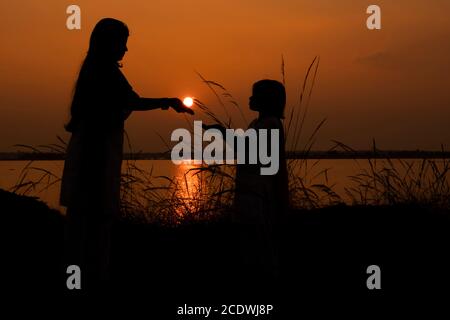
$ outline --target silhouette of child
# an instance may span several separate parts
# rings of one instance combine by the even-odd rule
[[[67,222],[66,235],[68,259],[67,263],[79,265],[87,279],[88,286],[95,287],[101,282],[107,279],[110,249],[111,226],[120,209],[120,190],[121,168],[123,153],[124,122],[132,111],[140,110],[167,109],[171,107],[178,112],[186,112],[193,114],[192,110],[185,107],[178,98],[142,98],[135,93],[120,69],[120,63],[127,50],[128,28],[122,21],[106,17],[97,23],[91,34],[88,53],[82,65],[75,88],[71,109],[71,118],[65,129],[71,133],[62,179],[60,204],[67,207]]]
[[[247,274],[258,281],[258,277],[270,278],[275,279],[279,272],[279,246],[281,229],[289,204],[288,177],[285,150],[284,131],[282,121],[286,100],[286,95],[284,85],[276,80],[260,80],[253,85],[252,95],[249,100],[250,109],[259,113],[258,118],[252,121],[248,127],[257,130],[262,129],[267,129],[269,138],[271,130],[279,130],[279,171],[274,175],[260,175],[261,164],[238,164],[236,174],[234,208],[232,217],[239,234],[241,254]],[[205,129],[214,128],[224,132],[224,128],[219,125],[206,126]]]

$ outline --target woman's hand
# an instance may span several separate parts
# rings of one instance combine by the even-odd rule
[[[186,107],[180,99],[176,98],[168,98],[167,101],[167,105],[162,109],[168,109],[169,107],[173,108],[176,112],[180,113],[184,113],[184,112],[194,115],[194,111],[188,107]]]

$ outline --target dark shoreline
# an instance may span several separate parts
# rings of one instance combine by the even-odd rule
[[[450,152],[446,151],[422,151],[418,150],[392,151],[382,151],[378,150],[376,151],[311,151],[309,153],[301,152],[287,152],[287,158],[290,159],[372,159],[450,159]],[[36,160],[65,160],[65,154],[61,153],[47,152],[49,153],[41,152],[30,153],[26,152],[0,152],[0,161],[25,161]],[[170,153],[166,152],[159,153],[124,153],[124,159],[129,160],[170,160]]]
[[[258,272],[246,273],[239,256],[239,242],[235,235],[233,224],[226,216],[216,221],[184,224],[174,228],[122,219],[115,224],[113,241],[111,285],[105,293],[120,299],[131,298],[132,306],[136,306],[135,297],[145,297],[145,306],[164,315],[161,319],[178,319],[173,312],[175,306],[191,301],[214,304],[233,303],[270,303],[277,307],[277,319],[291,319],[286,315],[299,315],[310,304],[326,305],[342,301],[342,307],[353,309],[355,303],[369,304],[379,310],[386,310],[391,302],[398,302],[399,298],[449,297],[448,288],[450,284],[448,250],[450,223],[449,211],[411,204],[400,204],[389,206],[334,206],[321,209],[292,211],[284,228],[281,255],[280,278],[273,282]],[[0,199],[3,204],[6,239],[2,264],[7,267],[7,282],[1,285],[8,292],[35,292],[41,295],[58,295],[73,301],[75,297],[94,296],[89,291],[69,292],[65,286],[66,276],[63,260],[64,217],[41,202],[29,197],[20,196],[0,190]],[[382,290],[368,290],[366,286],[367,268],[370,264],[381,267]],[[300,300],[302,308],[297,308]]]

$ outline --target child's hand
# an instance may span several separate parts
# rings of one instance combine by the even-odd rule
[[[188,107],[186,107],[180,99],[176,98],[169,98],[168,101],[168,107],[169,107],[173,108],[176,112],[181,113],[188,113],[192,115],[194,115],[194,111]]]

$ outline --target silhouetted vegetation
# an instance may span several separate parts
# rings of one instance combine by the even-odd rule
[[[318,133],[327,120],[321,120],[312,132],[306,133],[304,127],[308,114],[311,98],[319,67],[320,57],[315,57],[308,68],[302,83],[298,103],[287,106],[285,123],[286,147],[290,150],[288,164],[290,198],[292,208],[300,210],[345,204],[360,205],[416,205],[439,209],[448,209],[450,205],[450,167],[449,152],[444,150],[432,152],[404,151],[382,151],[374,143],[371,151],[357,151],[341,142],[334,141],[334,147],[324,152],[312,151]],[[130,152],[126,158],[126,168],[122,175],[122,214],[143,221],[174,225],[184,222],[216,218],[229,210],[233,200],[235,167],[231,165],[200,165],[187,170],[183,177],[155,176],[152,170],[146,171],[136,163],[145,156],[133,152],[132,144],[126,135]],[[244,126],[248,123],[242,108],[232,95],[221,83],[207,79],[198,72],[201,81],[210,89],[218,105],[212,108],[196,98],[195,105],[207,118],[225,127],[240,124]],[[20,194],[33,194],[46,189],[60,181],[60,177],[47,170],[33,166],[33,157],[24,167],[13,191]],[[313,171],[323,159],[343,157],[353,159],[361,169],[349,178],[351,182],[343,194],[337,194],[334,185],[328,183],[328,172],[334,168],[327,168],[318,173]],[[66,142],[58,136],[58,143],[35,147],[23,145],[18,146],[34,155],[36,159],[51,153],[55,158],[64,157]],[[167,147],[167,151],[159,153],[158,158],[170,154],[170,144],[163,140]],[[283,57],[281,67],[282,82],[286,83]],[[187,126],[192,131],[192,122],[186,118]],[[30,172],[39,173],[38,177],[30,178]],[[232,114],[239,114],[238,119],[233,118]]]
[[[208,301],[216,303],[262,301],[275,304],[283,313],[302,314],[308,307],[308,301],[336,302],[344,301],[376,303],[378,310],[393,299],[431,295],[447,290],[450,280],[447,270],[450,266],[447,256],[450,224],[449,211],[408,205],[350,206],[341,205],[319,209],[292,211],[284,227],[281,278],[273,284],[256,272],[246,273],[237,259],[238,244],[232,224],[225,212],[220,219],[181,224],[177,228],[123,218],[115,223],[112,244],[112,281],[105,293],[122,299],[122,303],[131,299],[144,299],[146,308],[151,307],[152,313],[162,312],[166,319],[173,318],[173,307],[187,301]],[[22,292],[58,293],[69,296],[86,294],[86,292],[70,292],[65,289],[66,273],[62,264],[64,217],[38,200],[1,191],[3,237],[9,240],[4,244],[2,263],[8,269],[2,288],[8,291]],[[374,263],[382,268],[382,292],[367,291],[365,282],[367,278],[366,268]],[[296,310],[296,301],[301,295],[304,306]]]

